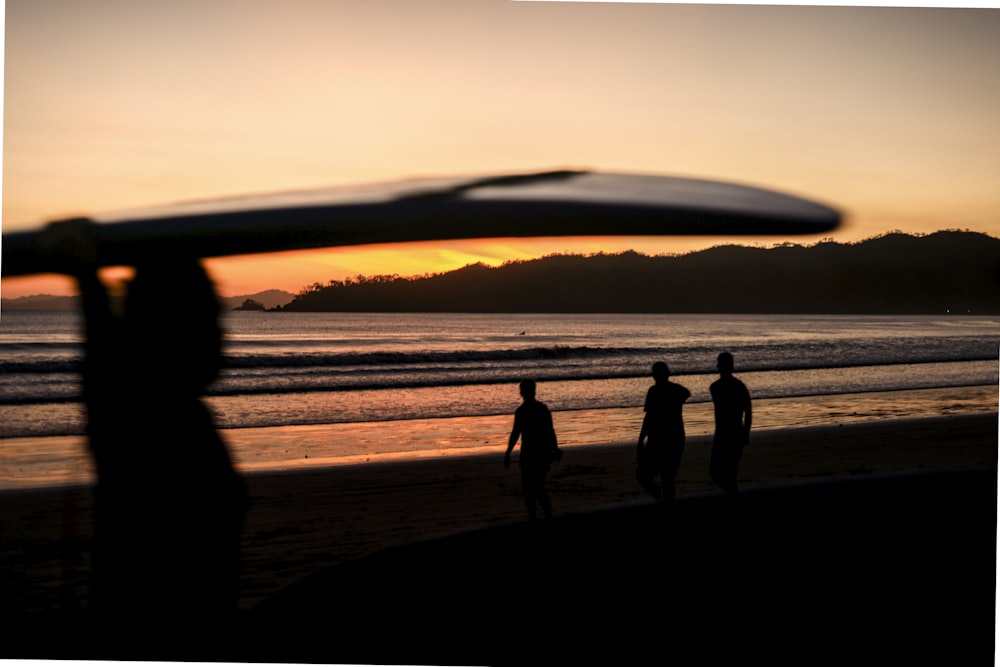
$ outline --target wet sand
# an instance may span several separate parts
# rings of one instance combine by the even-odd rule
[[[503,446],[494,446],[489,453],[437,455],[417,460],[392,460],[246,475],[252,502],[243,537],[242,608],[250,609],[270,595],[316,571],[390,547],[488,526],[520,521],[526,517],[517,469],[502,468]],[[996,471],[998,428],[996,413],[919,419],[882,420],[859,424],[754,431],[740,470],[741,489],[892,472],[967,469]],[[4,574],[0,594],[2,619],[13,625],[29,623],[36,613],[54,609],[72,612],[86,605],[91,492],[83,485],[57,489],[0,493],[0,569]],[[555,513],[566,514],[610,505],[651,502],[634,479],[634,442],[568,446],[565,457],[550,473],[549,484]],[[709,439],[705,436],[690,436],[677,482],[679,498],[719,493],[708,480]]]
[[[297,473],[250,475],[249,486],[254,502],[245,530],[243,604],[249,607],[285,583],[292,582],[317,567],[359,557],[385,547],[525,518],[518,470],[502,468],[502,447],[494,453],[469,456],[448,456],[405,463],[376,463]],[[741,489],[882,473],[962,468],[996,470],[998,429],[996,414],[905,420],[892,420],[831,427],[815,427],[755,432],[740,467]],[[555,513],[566,513],[618,503],[652,502],[635,481],[635,443],[569,447],[562,461],[553,467],[548,484]],[[689,437],[677,482],[678,497],[718,492],[708,477],[709,437]]]

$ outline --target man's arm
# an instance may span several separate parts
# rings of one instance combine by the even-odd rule
[[[747,443],[749,440],[749,436],[752,424],[752,403],[749,392],[744,385],[744,438]]]
[[[558,446],[558,440],[551,414],[547,409],[546,414],[551,441],[551,445],[552,449],[551,454],[552,460],[558,462],[562,457],[562,452]]]
[[[643,408],[644,414],[643,420],[640,429],[637,446],[640,451],[644,445],[643,444],[649,433],[649,427],[651,400],[654,387],[650,387],[646,395]]]
[[[97,260],[97,243],[93,230],[93,223],[85,219],[73,219],[51,223],[45,228],[38,242],[46,253],[58,259],[62,266],[62,271],[76,280],[80,294],[86,335],[86,344],[92,352],[103,343],[109,332],[112,318],[107,292],[98,275]]]
[[[648,435],[648,423],[650,416],[648,412],[644,414],[644,415],[638,438],[637,448],[641,450],[643,446],[644,442]]]
[[[517,442],[521,434],[521,427],[517,417],[515,414],[514,424],[510,434],[504,460],[504,467],[509,469],[511,458],[511,453]]]

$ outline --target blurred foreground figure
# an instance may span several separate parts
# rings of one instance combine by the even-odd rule
[[[200,395],[217,376],[222,364],[219,306],[211,282],[196,258],[159,258],[137,266],[120,314],[116,314],[93,261],[97,252],[86,222],[71,221],[50,226],[49,251],[66,261],[66,271],[77,278],[83,301],[86,337],[82,378],[90,452],[96,467],[93,609],[98,652],[108,650],[125,658],[201,658],[209,643],[222,639],[235,617],[238,599],[240,533],[247,503],[246,492]]]

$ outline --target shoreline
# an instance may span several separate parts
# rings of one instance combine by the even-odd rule
[[[506,444],[512,416],[500,415],[219,429],[240,472],[249,475],[281,470],[297,471],[384,461],[394,462],[500,451]],[[894,419],[994,413],[999,409],[996,385],[971,386],[765,399],[754,400],[754,433],[778,429],[844,425]],[[0,438],[0,494],[19,489],[59,488],[92,483],[92,470],[83,435]],[[641,425],[642,412],[640,407],[567,410],[553,412],[560,446],[572,449],[582,446],[633,442]],[[712,429],[712,404],[703,402],[685,405],[684,418],[689,439],[708,436]]]
[[[316,571],[395,546],[525,519],[519,473],[502,467],[503,447],[490,447],[491,451],[291,470],[249,473],[245,476],[252,503],[244,529],[241,608],[251,609],[270,595]],[[741,489],[904,472],[961,469],[997,471],[998,415],[992,413],[870,421],[866,423],[754,430],[740,470]],[[80,611],[86,604],[91,503],[89,486],[0,492],[3,543],[0,547],[0,567],[9,574],[0,593],[0,618],[25,623],[31,612]],[[548,484],[556,516],[618,504],[652,502],[634,479],[634,441],[617,444],[586,444],[568,448],[562,462],[553,467]],[[707,478],[710,438],[702,435],[689,437],[677,482],[678,497],[719,493]]]

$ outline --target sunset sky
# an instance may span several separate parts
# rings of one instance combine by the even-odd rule
[[[1000,9],[886,8],[539,2],[500,0],[7,0],[4,97],[3,230],[33,227],[57,218],[175,201],[421,176],[533,171],[569,167],[720,179],[758,185],[813,198],[844,210],[846,222],[832,237],[849,242],[896,229],[917,233],[960,227],[1000,235]],[[552,253],[634,249],[646,253],[683,252],[724,242],[816,242],[809,237],[471,241],[337,250],[212,261],[209,266],[223,295],[242,295],[273,287],[296,292],[307,284],[361,274],[421,274]],[[2,296],[71,292],[68,280],[47,278],[3,280]]]

